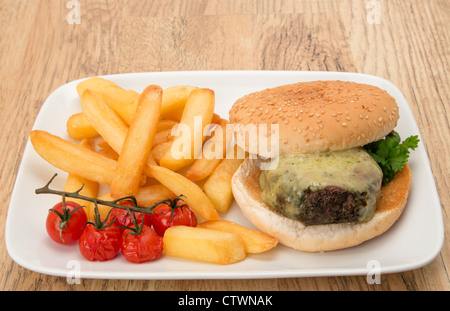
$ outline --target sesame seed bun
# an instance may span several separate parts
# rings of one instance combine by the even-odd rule
[[[337,81],[316,81],[292,84],[276,87],[249,94],[237,100],[229,113],[231,123],[244,125],[253,124],[279,124],[279,153],[285,153],[298,152],[302,153],[343,150],[364,145],[383,138],[396,126],[399,118],[399,112],[395,99],[385,91],[377,87],[353,82]],[[238,146],[250,153],[258,153],[246,139],[245,144]],[[237,129],[237,135],[242,135]]]

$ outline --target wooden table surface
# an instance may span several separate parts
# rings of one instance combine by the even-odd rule
[[[446,0],[314,0],[288,0],[284,1],[258,0],[161,0],[157,1],[129,0],[80,0],[81,24],[70,24],[67,16],[76,1],[18,0],[1,0],[0,5],[0,152],[2,156],[0,163],[0,290],[450,290],[449,274],[450,268],[450,194],[450,133],[449,129],[450,67],[450,2]],[[430,161],[441,202],[446,238],[440,254],[428,265],[412,271],[382,275],[380,284],[369,285],[365,276],[323,277],[246,280],[179,280],[163,281],[83,279],[79,285],[69,285],[64,277],[47,276],[24,269],[11,259],[6,251],[4,228],[11,194],[29,133],[39,109],[52,91],[69,81],[90,76],[119,73],[159,71],[186,71],[190,70],[265,70],[342,71],[372,74],[389,80],[399,87],[410,105],[420,130]]]

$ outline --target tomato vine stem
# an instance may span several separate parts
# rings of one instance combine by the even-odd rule
[[[87,201],[94,203],[97,207],[98,204],[108,206],[110,207],[123,209],[129,211],[148,214],[154,214],[153,209],[161,204],[166,204],[172,201],[170,198],[168,198],[156,203],[149,207],[139,206],[136,199],[134,196],[128,196],[124,197],[111,201],[104,200],[81,195],[80,192],[83,189],[84,185],[79,189],[73,192],[69,192],[50,189],[50,185],[57,175],[55,174],[44,187],[36,189],[35,192],[37,194],[52,194],[59,195],[64,197],[81,199]],[[118,204],[123,201],[128,201],[132,202],[133,206],[126,206]]]

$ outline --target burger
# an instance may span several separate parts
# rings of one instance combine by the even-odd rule
[[[354,246],[386,232],[402,214],[408,197],[411,181],[411,170],[407,163],[409,150],[417,147],[418,137],[412,136],[402,142],[395,130],[399,117],[399,108],[394,98],[385,91],[375,86],[345,81],[313,81],[280,86],[249,94],[237,100],[230,111],[230,123],[241,126],[236,127],[236,136],[248,137],[248,133],[240,133],[249,125],[277,125],[277,138],[273,130],[267,131],[263,139],[277,139],[277,151],[263,154],[253,143],[262,139],[236,139],[238,146],[247,152],[248,156],[235,173],[232,180],[232,188],[235,199],[246,218],[259,230],[278,238],[279,243],[297,250],[309,252],[319,252],[336,250]],[[276,164],[269,169],[262,169],[262,164],[276,157]]]

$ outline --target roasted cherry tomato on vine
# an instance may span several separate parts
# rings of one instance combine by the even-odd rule
[[[87,216],[83,208],[77,203],[70,201],[62,201],[49,210],[46,220],[46,230],[51,239],[62,244],[71,244],[77,241],[80,237],[83,231],[83,226],[88,222]]]
[[[122,233],[123,229],[119,227],[129,227],[133,225],[130,214],[127,210],[119,208],[113,208],[110,214],[109,219],[113,220],[114,218],[114,223],[118,226]],[[131,212],[136,218],[138,224],[140,224],[144,218],[144,217],[143,213]],[[129,201],[123,201],[125,202],[121,202],[118,204],[125,206],[133,206],[133,203]]]
[[[163,239],[149,226],[142,224],[141,226],[135,229],[125,229],[122,234],[121,252],[127,261],[135,263],[141,263],[155,260],[161,257],[163,252]]]
[[[195,227],[197,224],[197,219],[193,211],[181,200],[178,198],[168,203],[162,204],[158,206],[153,210],[154,214],[151,217],[152,224],[154,229],[158,235],[163,236],[167,228],[172,226],[181,225]]]
[[[104,223],[100,226],[93,223],[88,223],[84,228],[83,232],[79,240],[79,248],[82,255],[90,261],[106,261],[115,258],[120,250],[121,242],[121,232],[115,223],[110,223],[106,225]]]

